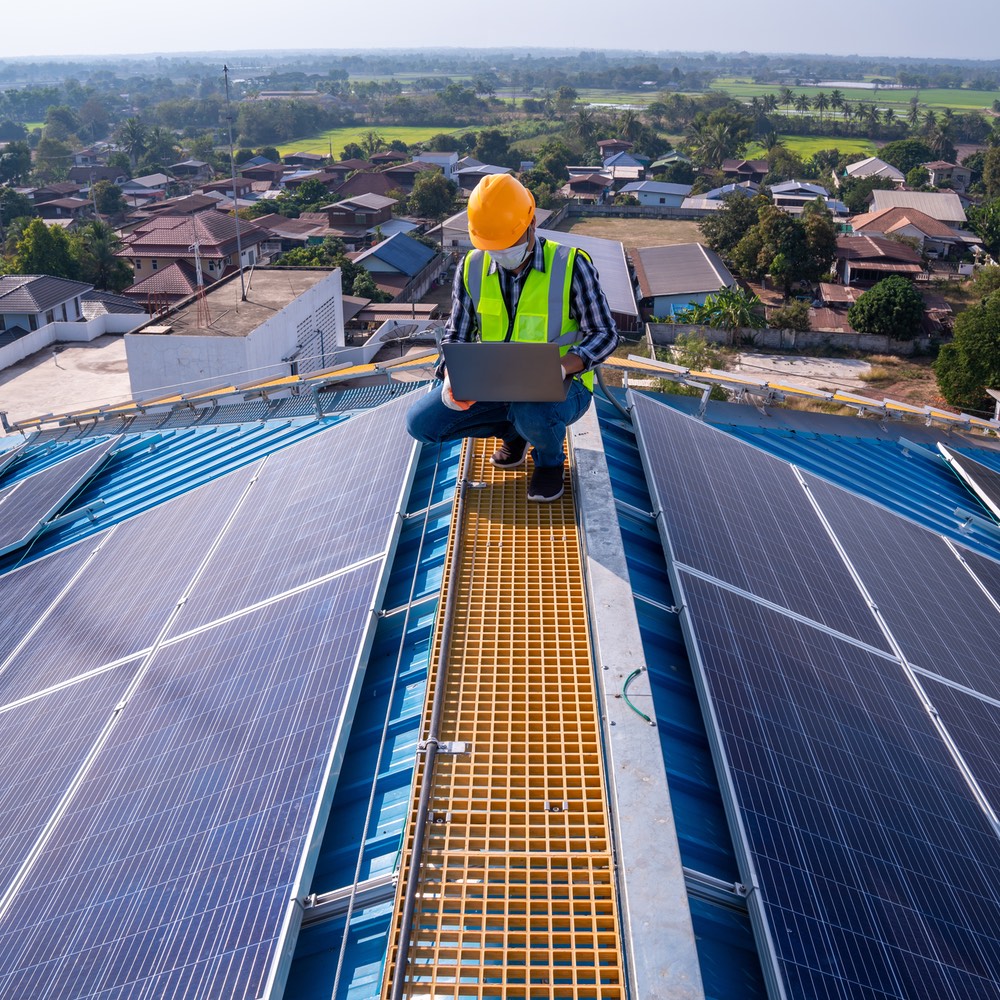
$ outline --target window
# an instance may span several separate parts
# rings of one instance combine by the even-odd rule
[[[47,310],[45,315],[46,319],[46,324],[52,324],[55,320],[54,310]]]
[[[151,262],[151,267],[153,271],[157,270],[158,268],[158,260],[156,259],[152,259]]]
[[[67,308],[64,302],[61,306],[62,321],[68,321],[68,315]]]
[[[38,329],[38,324],[37,315],[33,314],[29,316],[29,326],[31,331],[34,331]]]
[[[665,204],[666,199],[664,198],[666,197],[660,197],[659,200],[659,204]]]

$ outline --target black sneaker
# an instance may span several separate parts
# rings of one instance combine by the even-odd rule
[[[551,502],[559,499],[564,494],[564,466],[557,467],[535,467],[528,489],[527,496],[529,500],[539,502]]]
[[[490,459],[491,464],[500,469],[512,469],[524,465],[529,447],[529,442],[518,436],[513,442],[504,441],[498,449],[493,454]]]

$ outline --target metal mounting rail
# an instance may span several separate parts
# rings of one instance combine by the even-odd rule
[[[527,502],[524,469],[501,471],[487,462],[496,442],[470,442],[469,479],[449,542],[448,559],[460,562],[445,578],[456,581],[454,596],[443,592],[440,606],[454,609],[437,623],[423,733],[437,739],[434,769],[418,766],[382,992],[383,997],[486,998],[571,998],[575,1000],[624,1000],[625,990],[618,908],[581,556],[572,489],[552,505]],[[436,734],[429,729],[439,678],[443,686]],[[420,800],[427,804],[423,820],[418,816]],[[413,842],[419,823],[422,845]]]

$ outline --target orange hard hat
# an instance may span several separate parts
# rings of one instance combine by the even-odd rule
[[[510,174],[492,174],[484,177],[473,190],[468,203],[468,227],[471,241],[476,248],[483,250],[502,250],[513,246],[526,231],[534,218],[535,202],[531,192]]]

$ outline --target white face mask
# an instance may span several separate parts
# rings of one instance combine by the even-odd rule
[[[515,270],[522,264],[527,256],[529,244],[527,241],[505,250],[490,251],[491,258],[501,267],[507,270]]]

